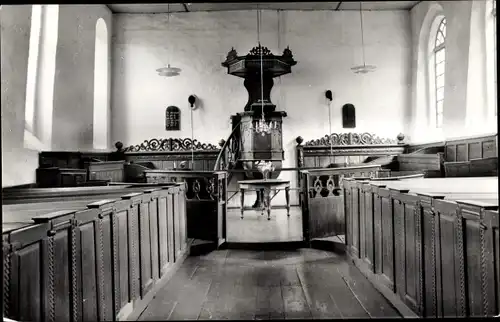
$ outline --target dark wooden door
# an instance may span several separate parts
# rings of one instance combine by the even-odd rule
[[[327,175],[312,175],[309,173],[304,173],[301,182],[303,183],[302,192],[303,230],[304,240],[309,241],[313,239],[345,235],[344,197],[342,192],[338,187],[338,176]]]

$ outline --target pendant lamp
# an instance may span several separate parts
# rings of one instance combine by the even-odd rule
[[[170,77],[172,77],[180,75],[181,70],[180,68],[172,67],[169,62],[166,67],[163,67],[155,70],[157,71],[159,76]],[[170,4],[168,4],[167,7],[167,28],[169,27],[170,21]],[[170,61],[170,53],[169,54],[168,61]],[[169,50],[170,51],[170,47]]]
[[[362,54],[363,60],[363,64],[361,65],[355,66],[351,68],[352,71],[357,74],[365,74],[370,72],[374,72],[376,70],[376,66],[372,65],[366,65],[365,57],[364,38],[363,20],[362,7],[362,2],[360,2],[360,18],[361,34]]]

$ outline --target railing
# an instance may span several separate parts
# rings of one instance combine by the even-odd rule
[[[99,201],[90,204],[83,210],[59,211],[33,218],[30,223],[3,223],[3,302],[4,316],[18,321],[115,321],[121,317],[125,318],[131,310],[140,307],[158,281],[181,263],[187,251],[185,204],[185,188],[183,184],[123,195],[120,199]]]
[[[240,125],[240,121],[234,128],[228,138],[224,143],[217,157],[215,164],[214,171],[218,171],[229,170],[235,167],[239,154],[240,148],[240,144],[239,139],[237,135],[239,133]]]

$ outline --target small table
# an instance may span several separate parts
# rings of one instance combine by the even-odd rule
[[[271,200],[270,193],[272,189],[281,188],[285,187],[286,206],[287,212],[287,216],[290,217],[290,181],[275,179],[261,179],[259,180],[248,180],[238,181],[240,189],[241,195],[241,217],[243,220],[244,208],[244,196],[245,190],[254,189],[258,191],[263,191],[264,198],[263,199],[262,216],[267,209],[268,219],[270,221],[271,204]]]

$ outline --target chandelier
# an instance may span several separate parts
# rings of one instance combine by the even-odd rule
[[[265,120],[264,109],[264,103],[263,96],[264,98],[263,79],[263,52],[260,40],[261,13],[261,10],[257,10],[257,32],[258,44],[260,59],[260,70],[261,92],[261,100],[260,98],[261,106],[261,117],[259,121],[252,123],[252,130],[261,135],[264,136],[271,133],[274,130],[278,128],[277,122],[273,121],[269,121],[269,122]]]
[[[171,67],[170,62],[166,66],[168,67],[163,67],[155,70],[157,71],[159,76],[170,77],[176,76],[180,75],[181,69],[175,67]],[[169,26],[170,15],[170,11],[169,8],[170,4],[167,4],[167,26]],[[168,55],[168,61],[170,61],[170,53]],[[170,52],[170,47],[169,46],[169,50]]]
[[[365,58],[364,38],[363,25],[363,24],[362,3],[360,1],[360,18],[361,34],[362,54],[363,60],[363,64],[361,65],[355,66],[351,68],[352,71],[357,74],[364,74],[375,71],[376,70],[376,66],[372,65],[366,65]]]

